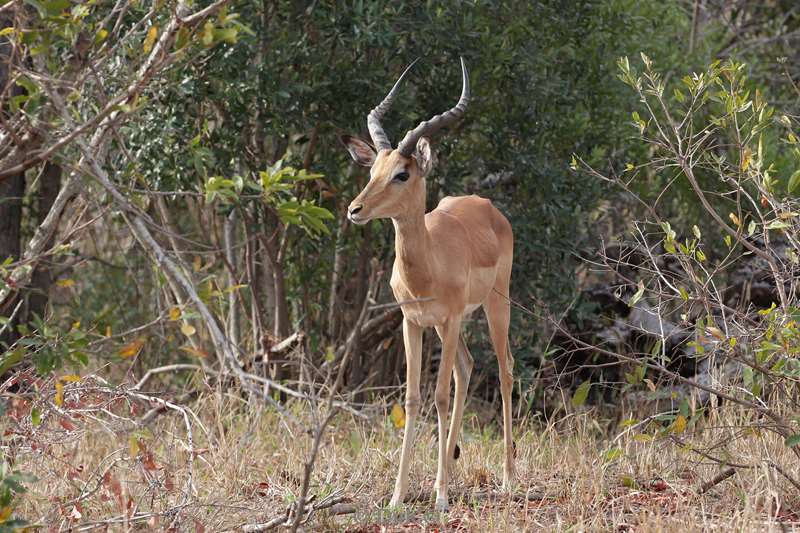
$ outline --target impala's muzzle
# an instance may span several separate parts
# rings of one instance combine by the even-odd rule
[[[370,219],[363,217],[362,213],[363,209],[363,204],[359,203],[357,204],[351,204],[348,209],[348,219],[353,223],[361,225],[366,224]]]

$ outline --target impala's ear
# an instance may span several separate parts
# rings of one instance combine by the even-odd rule
[[[355,162],[362,166],[371,167],[375,161],[376,153],[372,146],[359,138],[348,135],[340,135],[340,140],[345,146]]]
[[[430,144],[427,138],[421,137],[418,141],[413,156],[415,159],[422,175],[425,176],[430,172],[433,162]]]

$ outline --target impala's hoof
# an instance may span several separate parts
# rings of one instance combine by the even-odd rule
[[[443,513],[448,511],[448,502],[446,498],[439,498],[437,497],[435,504],[435,511]]]

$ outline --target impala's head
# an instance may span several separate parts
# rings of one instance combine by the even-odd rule
[[[346,135],[340,138],[356,163],[370,168],[370,180],[363,190],[351,203],[348,209],[348,219],[357,224],[364,224],[373,219],[382,218],[397,218],[424,207],[425,199],[425,177],[431,169],[432,161],[430,145],[426,137],[455,122],[464,115],[470,96],[468,74],[462,57],[461,62],[463,83],[461,96],[456,106],[444,113],[422,122],[406,134],[394,150],[379,121],[390,107],[405,76],[416,61],[407,68],[381,103],[369,113],[367,120],[368,128],[374,147],[361,139]]]

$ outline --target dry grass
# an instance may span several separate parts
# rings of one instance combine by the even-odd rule
[[[319,498],[338,491],[352,500],[356,514],[333,516],[318,511],[305,528],[314,531],[587,531],[777,530],[795,525],[800,498],[790,482],[756,458],[769,457],[796,473],[796,457],[767,432],[743,432],[730,428],[742,415],[733,412],[708,414],[700,427],[690,425],[680,437],[696,447],[726,441],[715,453],[731,462],[753,464],[700,495],[699,487],[724,468],[665,438],[645,441],[632,430],[611,442],[621,428],[604,429],[587,414],[566,417],[555,424],[521,423],[516,427],[517,463],[520,490],[538,494],[532,501],[518,501],[502,496],[486,496],[502,476],[502,445],[496,425],[482,426],[468,408],[459,458],[450,487],[455,499],[447,516],[435,514],[430,501],[417,501],[399,512],[383,508],[393,486],[402,433],[379,411],[366,420],[347,414],[338,415],[324,439],[310,491]],[[186,436],[180,417],[166,411],[146,429],[133,430],[112,421],[82,417],[69,432],[55,418],[45,420],[26,443],[17,443],[16,468],[37,475],[17,514],[52,531],[95,527],[122,530],[226,531],[280,515],[300,488],[304,459],[312,443],[309,434],[269,409],[250,406],[234,394],[209,394],[191,404],[205,429],[195,420],[194,494],[185,493],[188,474]],[[436,451],[432,412],[426,412],[412,467],[411,491],[430,493],[435,475]],[[293,414],[304,421],[311,418],[300,404],[292,405]],[[114,405],[115,412],[129,417],[129,404]],[[623,454],[610,460],[605,452],[618,446]]]

